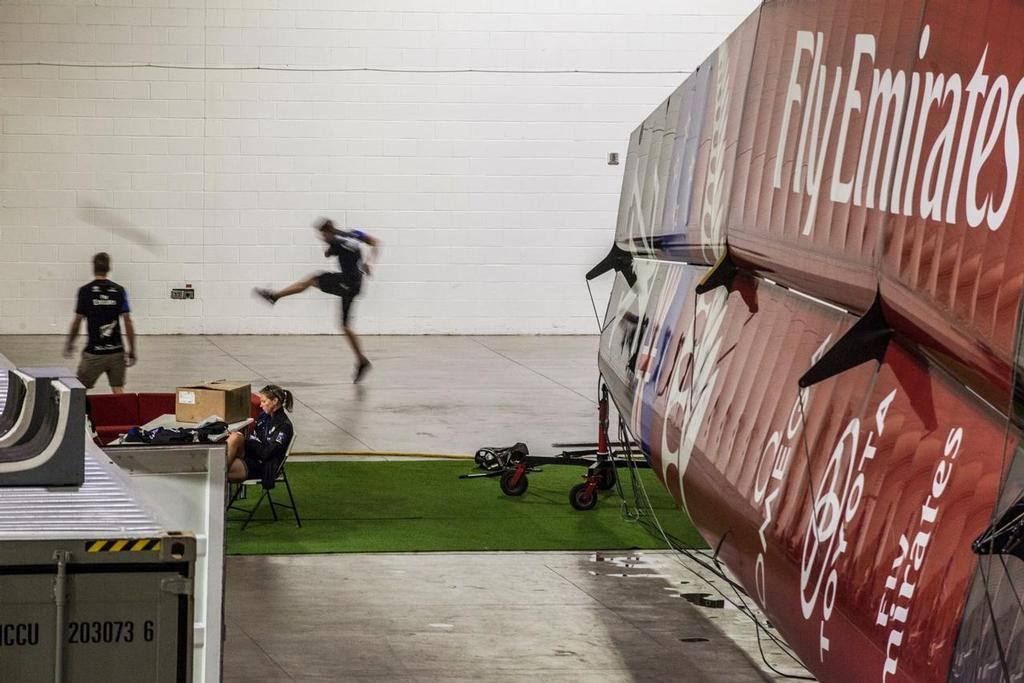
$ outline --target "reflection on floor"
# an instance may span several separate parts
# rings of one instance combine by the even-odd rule
[[[704,590],[668,553],[646,551],[595,554],[581,552],[372,554],[229,559],[225,683],[305,681],[603,681],[716,681],[735,683],[771,680],[718,626],[747,634],[755,652],[753,628],[737,610],[708,610],[710,618],[680,596]],[[785,668],[785,660],[776,654],[772,662]]]
[[[645,551],[635,560],[620,552],[599,563],[591,553],[501,553],[373,554],[228,558],[225,681],[545,681],[751,681],[771,679],[760,665],[753,626],[737,610],[696,608],[679,595],[711,591],[670,556]],[[129,370],[129,391],[170,391],[179,385],[219,378],[250,380],[256,388],[269,381],[294,389],[298,402],[294,416],[301,452],[374,451],[473,453],[478,447],[526,441],[534,452],[545,452],[551,442],[591,441],[595,438],[597,337],[367,337],[364,345],[375,366],[361,386],[351,385],[352,357],[340,336],[207,337],[190,336],[140,337],[138,366]],[[75,365],[61,358],[61,336],[0,336],[0,352],[19,366]],[[797,669],[791,661],[765,647],[773,664],[789,674]]]

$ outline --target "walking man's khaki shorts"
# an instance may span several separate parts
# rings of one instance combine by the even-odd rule
[[[83,352],[81,360],[77,370],[77,377],[87,389],[93,387],[100,376],[106,373],[111,387],[124,387],[126,378],[126,360],[124,352],[108,354],[94,354]]]

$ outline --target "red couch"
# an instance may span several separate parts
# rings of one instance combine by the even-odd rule
[[[91,394],[87,396],[88,412],[100,444],[107,444],[133,427],[142,425],[164,414],[173,414],[175,410],[175,393],[160,393]],[[259,394],[252,394],[250,400],[250,416],[255,419],[260,413]]]

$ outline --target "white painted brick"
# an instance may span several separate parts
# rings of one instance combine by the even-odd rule
[[[284,284],[327,265],[310,225],[318,215],[333,215],[341,225],[360,225],[384,239],[383,261],[368,289],[359,328],[376,332],[593,332],[594,323],[580,275],[605,252],[617,209],[621,171],[603,165],[607,151],[623,152],[630,130],[683,79],[672,75],[400,74],[65,67],[0,67],[0,90],[6,98],[0,186],[0,261],[4,261],[0,331],[48,331],[67,324],[69,278],[87,280],[89,256],[100,247],[116,251],[118,276],[130,283],[138,322],[151,332],[336,332],[336,316],[323,314],[330,298],[314,293],[282,313],[265,311],[247,298],[254,281]],[[729,0],[710,7],[695,1],[644,0],[628,8],[610,0],[525,0],[512,10],[474,0],[353,0],[340,9],[331,0],[295,0],[283,8],[274,0],[105,0],[96,6],[28,5],[0,7],[0,59],[78,62],[291,63],[318,66],[421,66],[528,68],[692,68],[752,8],[753,0]],[[201,298],[193,303],[168,301],[169,282],[195,281]]]
[[[167,246],[165,251],[168,262],[179,262],[185,264],[202,264],[202,250],[194,244],[188,245],[171,245]]]
[[[81,24],[96,24],[107,25],[115,23],[114,19],[115,15],[115,9],[111,7],[93,6],[80,6],[76,8],[76,23]]]
[[[236,263],[239,261],[237,248],[232,246],[205,246],[202,248],[203,254],[203,262],[216,264],[225,263],[225,264]]]
[[[156,26],[186,26],[188,22],[189,13],[187,8],[178,7],[172,8],[154,8],[150,10],[150,19],[152,24]]]
[[[152,23],[152,14],[150,8],[140,7],[127,7],[123,8],[114,8],[113,19],[95,23],[111,23],[120,25],[139,26],[144,26]]]
[[[162,281],[184,281],[184,265],[179,263],[172,264],[153,264],[149,266],[149,273],[148,275],[151,280]]]
[[[258,64],[260,61],[260,47],[251,45],[229,45],[222,48],[223,60],[225,64],[233,65],[248,64]]]
[[[204,186],[204,179],[201,173],[186,173],[182,174],[175,174],[168,176],[167,188],[172,191],[177,191],[202,193]]]
[[[258,198],[263,196],[252,192],[211,192],[207,191],[205,195],[206,201],[204,206],[215,209],[242,209],[251,208],[257,205]]]

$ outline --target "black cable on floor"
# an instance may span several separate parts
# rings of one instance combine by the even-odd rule
[[[684,555],[722,580],[736,592],[739,602],[735,601],[699,572],[682,562],[677,562],[684,568],[695,575],[745,616],[753,622],[758,642],[759,651],[767,668],[782,677],[797,680],[816,680],[815,678],[802,675],[785,673],[777,669],[768,662],[759,638],[762,631],[781,651],[798,665],[803,667],[803,663],[785,642],[769,630],[770,626],[764,625],[742,597],[747,594],[744,588],[728,576],[720,568],[710,565],[698,550],[686,546],[681,540],[666,532],[658,519],[632,457],[630,442],[626,437],[629,433],[624,421],[620,415],[619,422],[619,441],[625,445],[628,465],[631,475],[636,515],[626,513],[626,517],[636,521],[655,537],[661,536],[670,550]],[[621,483],[617,476],[618,492],[623,501],[624,509],[628,506],[622,490]],[[648,512],[653,521],[653,528],[650,521],[643,519]],[[641,507],[641,493],[646,502]]]

